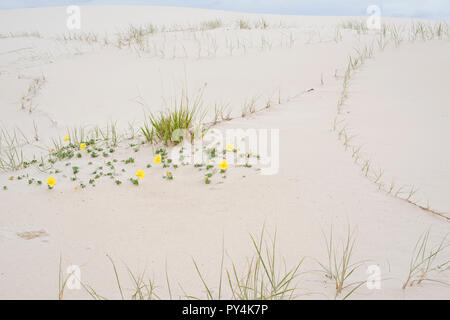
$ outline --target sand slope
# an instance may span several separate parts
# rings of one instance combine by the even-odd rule
[[[448,81],[448,74],[441,71],[450,69],[448,54],[450,47],[448,42],[420,43],[407,44],[391,53],[381,54],[364,69],[355,81],[348,107],[350,125],[354,129],[370,158],[382,165],[387,175],[405,185],[405,192],[409,191],[412,185],[419,189],[416,196],[425,207],[427,203],[443,212],[450,212],[450,200],[447,195],[450,187],[449,170],[450,157],[449,150],[445,146],[449,134],[450,120],[449,108],[450,94],[446,88]],[[440,168],[435,170],[429,168]]]

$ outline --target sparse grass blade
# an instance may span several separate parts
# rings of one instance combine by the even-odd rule
[[[404,289],[415,284],[415,283],[419,284],[423,281],[435,281],[426,277],[433,271],[439,270],[442,264],[437,264],[435,260],[439,256],[448,248],[450,244],[447,240],[447,235],[443,238],[439,244],[433,248],[429,248],[430,229],[419,237],[414,247],[410,263],[408,275],[402,287]]]
[[[124,296],[120,282],[116,267],[114,262],[110,256],[108,254],[107,256],[111,263],[113,267],[116,279],[117,284],[119,289],[122,300],[124,300]]]

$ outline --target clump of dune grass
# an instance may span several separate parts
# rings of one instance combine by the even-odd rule
[[[86,129],[85,127],[81,126],[77,127],[74,127],[67,130],[67,134],[69,137],[69,141],[73,142],[74,143],[80,143],[80,142],[89,140],[89,134]]]
[[[429,274],[433,271],[440,270],[450,263],[450,260],[440,264],[437,263],[437,257],[441,255],[448,248],[449,244],[447,240],[447,234],[436,247],[429,248],[429,243],[430,229],[421,235],[416,243],[411,257],[408,275],[402,287],[404,289],[415,284],[420,284],[424,281],[429,281],[443,283],[440,281],[429,278]]]
[[[213,124],[217,124],[220,121],[224,121],[231,120],[231,112],[229,108],[229,103],[227,104],[222,104],[216,103],[214,107],[214,119]]]
[[[117,36],[117,47],[119,48],[136,46],[140,49],[144,48],[146,44],[146,38],[150,35],[154,34],[159,30],[155,26],[151,24],[147,24],[146,26],[137,26],[130,25],[128,29],[124,32],[118,33]]]
[[[262,18],[258,20],[254,23],[255,28],[260,29],[267,29],[269,27],[269,23],[264,19]]]
[[[368,32],[368,28],[365,20],[349,20],[341,23],[340,26],[343,29],[347,29],[354,30],[359,34],[365,34]]]
[[[409,39],[410,41],[414,41],[418,40],[427,41],[435,39],[443,39],[446,35],[448,38],[449,32],[449,28],[447,23],[443,22],[436,22],[435,24],[419,22],[415,22],[411,24],[411,25],[408,31]]]
[[[386,39],[386,37],[381,34],[380,34],[377,39],[377,44],[380,51],[383,51],[385,49],[389,42],[390,41]]]
[[[205,116],[205,114],[202,109],[202,102],[203,90],[197,95],[192,102],[184,90],[179,100],[175,99],[173,108],[167,111],[158,113],[151,113],[148,118],[148,122],[141,127],[140,129],[146,138],[148,142],[158,141],[163,143],[166,145],[180,143],[185,137],[189,137],[191,141],[198,132],[196,125],[201,124]]]
[[[294,299],[296,289],[294,281],[299,275],[299,269],[305,258],[302,258],[297,265],[293,266],[288,272],[286,268],[281,269],[276,260],[276,234],[271,242],[264,241],[264,228],[258,240],[251,236],[252,243],[255,250],[255,257],[249,263],[244,277],[240,278],[234,263],[233,264],[232,273],[227,271],[227,276],[230,287],[233,293],[233,298],[241,299],[259,299],[264,300],[281,299]]]
[[[258,101],[259,97],[255,96],[249,100],[245,101],[245,102],[242,108],[242,114],[241,112],[242,117],[245,117],[251,114],[253,114],[257,112],[256,106]]]
[[[21,169],[23,165],[24,161],[23,151],[18,149],[20,148],[13,146],[15,147],[7,148],[5,149],[0,152],[0,169],[3,171],[13,171]]]
[[[145,281],[145,270],[141,273],[137,274],[132,271],[128,266],[126,266],[130,279],[132,283],[132,287],[127,289],[130,293],[128,294],[122,284],[119,275],[116,265],[112,258],[108,254],[107,257],[112,265],[116,284],[122,300],[159,300],[160,298],[156,292],[157,292],[155,284],[152,280],[146,279]],[[90,286],[82,282],[81,285],[86,292],[95,300],[106,300],[108,299],[99,294]]]
[[[244,20],[245,19],[241,19],[237,21],[239,22],[238,23],[239,29],[244,30],[250,30],[251,28],[251,26],[248,21]]]
[[[24,158],[23,154],[22,147],[30,143],[25,135],[19,128],[15,129],[11,132],[3,128],[0,131],[0,170],[5,171],[13,171],[18,170],[22,168],[24,163]]]
[[[329,238],[324,234],[326,244],[328,260],[327,263],[319,263],[326,277],[334,282],[336,290],[335,297],[336,298],[345,292],[344,300],[346,299],[365,283],[365,281],[356,281],[350,282],[350,277],[356,270],[362,266],[363,262],[353,262],[353,251],[356,241],[356,237],[348,226],[346,238],[340,245],[336,244],[333,238],[333,231],[331,227]]]
[[[203,30],[210,30],[219,28],[223,26],[223,24],[222,20],[218,19],[212,19],[214,20],[205,21],[200,24],[200,29]]]
[[[397,26],[396,25],[392,25],[391,27],[390,25],[390,31],[391,37],[393,40],[396,47],[398,47],[404,40],[402,36],[401,32]]]
[[[117,146],[120,140],[120,136],[117,129],[117,123],[112,121],[107,124],[106,128],[102,128],[98,126],[94,127],[93,131],[95,139],[97,140],[101,140],[109,143],[110,146]],[[82,140],[79,141],[83,141],[83,138]]]
[[[155,136],[166,145],[179,143],[184,137],[185,133],[193,134],[192,130],[194,118],[195,118],[196,110],[184,106],[180,106],[170,111],[157,114],[150,114],[149,119],[152,128],[150,133],[148,125],[144,125],[141,129],[148,138],[147,141],[152,141],[151,137]],[[177,136],[178,133],[183,135]]]
[[[299,263],[289,268],[280,262],[277,256],[276,239],[276,232],[273,238],[269,240],[265,235],[265,230],[264,226],[258,239],[251,235],[250,236],[254,252],[254,256],[248,260],[247,266],[240,270],[233,261],[230,269],[225,269],[226,277],[228,283],[228,287],[231,292],[231,298],[238,300],[287,300],[294,299],[297,289],[295,282],[300,274],[299,270],[305,258],[300,259]],[[222,250],[222,259],[220,269],[220,274],[218,292],[217,296],[213,296],[213,290],[209,287],[196,262],[193,260],[195,268],[207,293],[207,299],[213,300],[222,298],[222,283],[224,268],[224,253]]]

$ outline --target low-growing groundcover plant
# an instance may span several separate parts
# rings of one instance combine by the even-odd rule
[[[76,160],[82,160],[87,157],[100,162],[112,157],[121,142],[130,141],[129,145],[135,153],[139,153],[143,145],[149,145],[154,148],[159,145],[170,147],[187,142],[192,144],[194,139],[203,138],[213,124],[219,123],[203,123],[206,113],[202,108],[204,86],[193,99],[187,96],[187,88],[183,90],[180,98],[172,101],[172,109],[158,114],[150,114],[146,122],[137,131],[131,123],[129,133],[119,135],[115,122],[111,122],[105,129],[96,127],[88,131],[81,127],[67,130],[67,134],[62,138],[53,139],[53,144],[47,158],[41,156],[40,161],[34,158],[28,162],[24,160],[23,154],[19,152],[19,141],[15,132],[12,137],[5,131],[0,132],[4,136],[8,146],[7,150],[11,151],[6,162],[0,153],[0,170],[16,170],[25,169],[34,165],[41,172],[47,174],[45,178],[37,179],[26,174],[18,176],[17,180],[27,179],[31,184],[42,185],[36,182],[47,179],[51,176],[61,182],[69,174],[62,169],[57,167],[59,161]],[[69,179],[78,184],[72,189],[83,189],[87,186],[95,187],[100,179],[108,177],[118,186],[122,185],[122,179],[129,179],[134,185],[138,185],[141,178],[129,177],[123,177],[127,170],[108,165],[110,172],[94,171],[90,176],[86,177],[84,165],[77,162]],[[220,172],[222,180],[226,178],[226,173],[229,165],[225,159],[226,152],[233,152],[237,155],[238,151],[233,145],[227,144],[224,150],[210,149],[210,160],[215,161],[220,153],[224,154],[224,159],[219,165],[220,171],[214,170],[210,163],[205,163],[207,172],[203,177],[204,184],[210,184],[215,181],[212,176]],[[153,164],[162,164],[163,168],[171,168],[175,170],[179,168],[179,164],[167,157],[166,149],[160,149],[153,160]],[[174,180],[176,174],[172,171],[168,174],[163,175],[164,180]],[[135,164],[135,157],[131,157],[121,161],[127,164]],[[222,121],[227,121],[233,118],[221,115]],[[251,164],[247,163],[241,167],[252,168]],[[56,183],[52,183],[48,188],[53,189]],[[150,169],[152,164],[147,164],[146,168]],[[185,156],[180,153],[180,161]],[[93,161],[89,161],[88,165],[93,165]],[[62,178],[55,177],[62,173]],[[254,112],[258,112],[264,109],[258,110],[254,109]],[[143,135],[135,135],[138,131]],[[252,157],[247,156],[247,161]],[[117,159],[112,159],[115,164]],[[241,153],[238,157],[244,157]],[[259,159],[259,155],[254,157]],[[186,162],[181,165],[186,166]],[[4,190],[8,190],[6,185]]]
[[[69,180],[73,183],[72,190],[84,189],[88,186],[95,187],[100,180],[110,178],[115,185],[120,186],[123,180],[128,180],[137,187],[147,174],[151,174],[159,168],[165,169],[162,179],[169,181],[175,180],[176,172],[180,167],[192,166],[202,172],[203,180],[207,185],[217,181],[214,177],[220,174],[219,179],[226,179],[230,165],[227,160],[230,160],[229,154],[235,161],[240,159],[247,162],[240,167],[253,168],[248,162],[253,158],[258,160],[260,156],[241,152],[231,144],[227,144],[222,148],[217,143],[217,147],[202,147],[202,162],[193,164],[185,161],[188,154],[185,147],[176,150],[169,156],[170,149],[160,147],[152,154],[153,161],[147,158],[144,167],[139,168],[140,157],[129,157],[120,161],[112,156],[119,145],[112,148],[110,142],[102,140],[90,139],[85,142],[71,141],[75,140],[68,134],[61,143],[55,144],[55,148],[50,151],[48,160],[33,160],[26,167],[35,167],[47,175],[43,178],[51,191],[59,186],[64,186],[63,182]],[[9,181],[25,181],[30,185],[42,185],[41,179],[25,174],[15,177],[10,177]],[[142,150],[138,146],[146,142],[138,140],[128,145],[134,154]],[[134,176],[126,176],[128,166],[137,167]],[[102,164],[92,171],[89,167],[93,165],[96,157],[95,164]],[[83,160],[87,157],[92,160],[87,163]],[[8,190],[7,186],[2,190]],[[172,160],[171,156],[177,158]],[[145,167],[149,172],[144,171]]]

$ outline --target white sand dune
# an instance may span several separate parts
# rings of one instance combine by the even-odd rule
[[[450,93],[446,88],[450,76],[442,70],[450,70],[450,61],[448,57],[450,42],[437,42],[432,45],[425,43],[406,44],[391,53],[381,54],[364,69],[355,81],[348,107],[349,111],[349,123],[373,161],[383,166],[386,175],[405,184],[405,193],[413,187],[418,188],[417,196],[425,207],[427,203],[443,212],[450,212],[450,199],[447,194],[450,189],[450,150],[444,146],[448,140],[450,119],[449,120]]]
[[[0,187],[7,186],[8,190],[0,190],[0,298],[57,299],[59,257],[63,256],[63,267],[73,264],[81,267],[83,281],[108,298],[120,298],[106,253],[115,259],[128,289],[131,285],[124,264],[139,273],[144,270],[161,287],[165,287],[166,268],[176,288],[173,293],[177,298],[184,293],[175,283],[180,283],[187,294],[205,297],[204,289],[192,263],[194,257],[208,282],[217,290],[223,239],[227,253],[237,265],[244,266],[252,251],[249,233],[257,234],[264,224],[271,234],[277,229],[277,247],[289,266],[305,255],[309,257],[301,271],[320,270],[315,260],[327,261],[327,254],[322,232],[333,226],[336,239],[344,236],[347,223],[355,228],[357,237],[353,261],[367,261],[353,276],[355,281],[367,280],[366,266],[379,265],[383,277],[381,290],[370,290],[364,285],[350,297],[358,299],[448,299],[448,270],[429,274],[436,282],[427,282],[402,290],[408,271],[413,248],[422,232],[431,229],[430,245],[435,245],[449,232],[450,154],[447,146],[450,133],[448,79],[450,44],[448,35],[428,40],[405,41],[397,47],[391,41],[382,52],[376,45],[377,31],[364,32],[343,28],[340,23],[353,18],[253,15],[193,9],[142,7],[82,7],[82,33],[93,32],[108,39],[109,43],[64,40],[66,8],[53,8],[0,11],[0,84],[1,129],[11,132],[20,128],[18,139],[27,158],[47,156],[53,139],[64,137],[68,129],[84,126],[88,129],[116,122],[120,132],[128,130],[130,124],[137,130],[149,112],[170,109],[183,90],[193,98],[203,89],[203,106],[208,112],[205,121],[214,119],[214,106],[227,105],[234,120],[217,123],[216,129],[280,129],[279,173],[267,176],[261,175],[257,168],[229,167],[226,180],[217,176],[209,186],[204,183],[203,172],[192,166],[170,169],[176,178],[171,182],[161,179],[167,169],[154,165],[137,188],[127,180],[151,162],[158,146],[142,145],[136,153],[130,144],[141,137],[122,141],[110,157],[73,159],[56,163],[49,171],[60,170],[54,190],[26,182],[32,178],[44,181],[50,174],[35,166],[15,172],[0,172]],[[70,180],[73,165],[81,168],[78,178],[87,184],[92,171],[114,158],[122,160],[135,157],[135,164],[116,163],[117,175],[124,183],[118,187],[109,179],[100,179],[94,187],[74,189],[80,182]],[[120,49],[111,44],[117,33],[130,25],[166,25],[168,30],[148,36],[144,45]],[[310,272],[299,279],[299,298],[334,298],[334,285],[319,272]],[[355,49],[374,44],[374,55],[352,74],[342,114],[336,114],[349,55],[355,55]],[[263,17],[269,24],[268,28],[238,29],[237,19],[256,22]],[[351,152],[362,145],[361,159],[370,159],[371,166],[367,178]],[[203,22],[218,18],[222,20],[224,26],[210,30],[197,29]],[[412,186],[419,189],[409,200],[442,214],[437,215],[405,201]],[[65,299],[89,298],[83,290],[66,290]],[[242,109],[253,100],[259,112],[241,118]],[[40,230],[39,237],[27,240],[17,234]],[[347,147],[339,131],[344,127],[348,136],[356,135]],[[397,197],[384,191],[395,180],[395,191],[404,190]],[[407,30],[410,20],[390,20]],[[28,89],[35,79],[39,79],[35,92]],[[41,37],[18,36],[37,31]],[[448,261],[449,254],[446,250],[438,260]],[[168,298],[167,290],[161,288],[161,297]],[[385,172],[374,184],[378,170]],[[35,141],[36,127],[40,138]],[[29,174],[20,181],[16,177]]]

